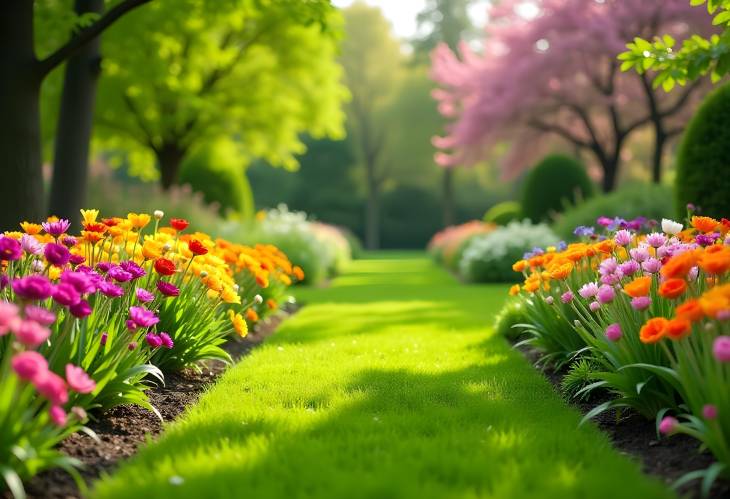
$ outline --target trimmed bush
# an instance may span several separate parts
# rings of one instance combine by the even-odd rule
[[[685,207],[689,202],[701,206],[701,213],[708,216],[723,217],[730,213],[730,152],[730,84],[717,89],[706,98],[686,128],[677,156],[676,189],[677,211],[680,218],[686,216]]]
[[[510,222],[521,219],[522,215],[522,207],[518,202],[512,201],[506,201],[494,205],[486,212],[483,218],[484,222],[497,224],[498,225],[506,225]]]
[[[201,147],[187,158],[181,166],[180,183],[189,185],[196,191],[202,193],[206,202],[219,204],[221,213],[232,210],[248,218],[253,215],[253,201],[250,186],[244,173],[244,169],[240,154],[236,146],[231,140],[222,139]]]
[[[673,193],[670,187],[652,184],[633,184],[609,194],[594,197],[567,210],[553,223],[553,230],[563,239],[572,239],[574,229],[579,226],[594,226],[598,217],[603,216],[612,217],[619,217],[629,220],[642,216],[652,219],[673,218],[674,210]]]
[[[594,191],[594,187],[586,172],[582,163],[571,157],[557,154],[547,156],[530,171],[527,175],[523,189],[521,206],[523,214],[534,222],[546,221],[550,219],[553,214],[563,212],[567,207],[581,200],[591,197]]]
[[[494,329],[497,334],[506,338],[511,341],[517,341],[523,332],[523,329],[516,325],[521,324],[529,324],[529,318],[526,312],[525,307],[521,301],[515,300],[508,300],[495,318]]]

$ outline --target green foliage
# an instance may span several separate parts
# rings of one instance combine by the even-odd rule
[[[726,85],[719,88],[707,97],[685,130],[677,158],[676,190],[677,208],[680,218],[685,215],[684,209],[687,203],[693,203],[700,206],[702,214],[717,217],[727,217],[730,213],[730,174],[730,109],[730,86]]]
[[[568,399],[577,398],[580,400],[586,400],[592,392],[586,391],[579,393],[582,389],[596,380],[595,375],[597,368],[593,362],[587,358],[580,358],[571,364],[568,371],[561,381],[561,390]]]
[[[233,141],[226,139],[221,139],[204,145],[185,159],[182,164],[179,181],[182,184],[189,184],[194,191],[202,193],[207,204],[217,203],[222,214],[230,210],[236,212],[246,218],[250,218],[253,214],[253,201],[250,187],[245,176],[241,152]]]
[[[523,188],[521,204],[524,215],[534,222],[545,221],[555,214],[564,211],[567,205],[573,204],[577,201],[591,197],[595,188],[586,173],[584,165],[577,160],[568,156],[555,154],[547,156],[528,173]]]
[[[553,223],[553,229],[562,239],[570,239],[574,237],[573,232],[577,226],[594,226],[599,216],[620,217],[628,220],[642,216],[652,219],[672,218],[674,214],[673,192],[671,188],[663,185],[637,183],[628,185],[610,193],[594,197],[568,209]]]
[[[431,192],[417,187],[407,186],[400,186],[382,195],[382,227],[381,244],[383,248],[421,248],[425,246],[431,237],[441,227],[441,208],[438,198]]]
[[[504,201],[493,206],[485,213],[483,218],[484,222],[497,224],[498,225],[506,225],[510,222],[518,220],[522,217],[522,207],[517,201]]]
[[[512,341],[517,341],[522,334],[522,328],[516,325],[528,323],[528,319],[524,305],[518,300],[508,300],[497,315],[495,316],[494,329],[497,334]]]

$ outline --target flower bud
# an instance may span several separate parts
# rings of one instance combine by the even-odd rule
[[[155,219],[160,220],[164,217],[164,212],[161,210],[155,210],[153,213]]]
[[[263,298],[261,295],[257,294],[254,298],[254,302],[257,304],[259,304],[263,303]]]

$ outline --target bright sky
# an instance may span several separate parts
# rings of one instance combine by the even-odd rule
[[[411,38],[417,33],[416,22],[416,14],[424,9],[425,0],[364,0],[367,4],[379,7],[390,22],[393,27],[395,35],[401,38]],[[487,0],[476,1],[470,9],[470,14],[476,26],[483,26],[485,22]],[[338,7],[347,7],[356,0],[333,0],[333,4]]]

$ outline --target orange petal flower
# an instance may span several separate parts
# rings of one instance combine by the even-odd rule
[[[702,232],[707,233],[714,231],[720,223],[720,222],[715,219],[710,217],[698,216],[693,216],[691,220],[691,225],[698,230]]]
[[[512,296],[519,294],[520,290],[520,285],[516,284],[512,286],[511,286],[509,291],[509,295]]]
[[[554,279],[559,279],[561,280],[566,278],[571,273],[573,269],[573,265],[571,262],[567,262],[555,267],[550,270],[550,277]]]
[[[664,332],[669,338],[676,341],[688,336],[691,332],[692,327],[690,321],[686,319],[682,318],[675,318],[667,322]]]
[[[652,276],[644,276],[636,278],[632,281],[624,286],[624,290],[630,297],[634,298],[642,296],[648,296],[651,286],[652,280]]]
[[[695,322],[699,321],[704,317],[704,313],[699,301],[694,299],[690,299],[679,306],[675,309],[675,317],[685,319],[691,322]]]
[[[666,328],[669,321],[665,318],[661,317],[657,317],[648,320],[640,331],[640,339],[642,343],[649,344],[656,343],[664,337]]]
[[[718,275],[723,274],[730,269],[730,250],[717,245],[709,247],[713,250],[708,249],[702,256],[699,262],[699,265],[702,270],[708,274],[713,275]],[[714,248],[720,248],[719,250],[715,250]]]
[[[662,283],[659,288],[659,294],[665,298],[674,299],[680,296],[685,292],[687,288],[687,284],[683,279],[677,278],[671,278]]]
[[[661,273],[664,277],[668,278],[685,277],[692,267],[694,267],[697,263],[697,257],[696,253],[692,251],[690,251],[674,256],[667,261],[661,269]]]

